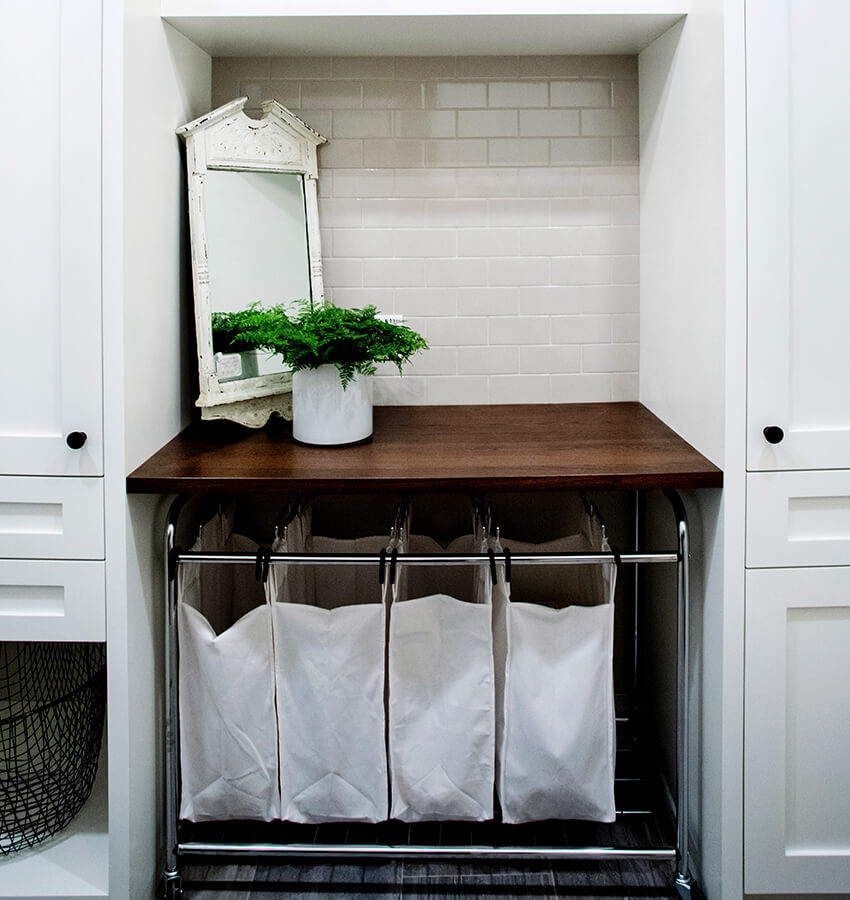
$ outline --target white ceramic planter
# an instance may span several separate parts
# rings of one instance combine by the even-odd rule
[[[370,438],[373,429],[372,406],[372,378],[358,375],[343,389],[338,370],[333,365],[323,365],[316,369],[306,369],[293,373],[293,436],[295,440],[306,444],[330,446],[358,443]]]

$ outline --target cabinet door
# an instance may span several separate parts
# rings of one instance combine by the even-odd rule
[[[745,711],[745,893],[850,893],[850,766],[847,758],[850,736],[850,567],[752,570],[747,573]]]
[[[0,309],[3,339],[0,355],[0,474],[96,475],[102,473],[101,294],[100,168],[101,144],[101,29],[99,0],[46,0],[42,2],[5,4],[0,39],[0,97],[4,114],[0,184],[2,211],[0,218]],[[81,450],[69,449],[65,439],[70,432],[84,432],[88,439]]]
[[[847,176],[847,148],[850,143],[850,118],[845,113],[850,66],[846,35],[850,32],[850,5],[842,0],[747,0],[748,286],[748,468],[752,470],[845,468],[850,460],[850,274],[848,267],[847,221],[850,208],[850,180]],[[762,433],[766,426],[778,426],[785,433],[780,443],[770,444]]]

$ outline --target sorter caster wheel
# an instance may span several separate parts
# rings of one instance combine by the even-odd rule
[[[677,873],[675,881],[675,886],[678,894],[681,900],[698,900],[701,896],[697,888],[693,878],[689,875],[684,875]]]
[[[183,896],[182,883],[182,878],[178,872],[167,872],[163,874],[160,896],[165,900],[182,900]]]

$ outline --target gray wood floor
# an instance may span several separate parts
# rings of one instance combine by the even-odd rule
[[[231,865],[187,866],[183,868],[184,900],[309,900],[352,898],[364,900],[448,900],[473,897],[488,900],[502,898],[560,898],[566,900],[618,900],[622,898],[676,898],[672,864],[668,862],[611,861],[567,863],[554,867],[539,864],[510,867],[502,865],[398,862],[364,865]]]

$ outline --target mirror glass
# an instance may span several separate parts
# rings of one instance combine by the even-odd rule
[[[255,171],[208,170],[205,180],[205,201],[211,313],[240,311],[256,301],[266,307],[311,297],[310,275],[303,176],[299,174]],[[233,353],[218,345],[213,333],[213,347],[219,381],[223,382],[289,371],[277,356],[256,351]]]

